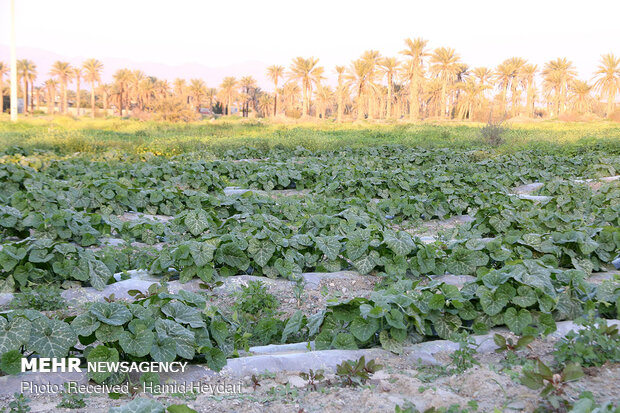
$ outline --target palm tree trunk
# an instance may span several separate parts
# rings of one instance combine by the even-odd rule
[[[48,115],[54,113],[54,97],[51,88],[48,88],[48,92],[47,111]]]
[[[566,108],[565,109],[566,101],[566,92],[567,94],[566,87],[566,83],[562,81],[560,92],[560,105],[558,111],[558,115],[564,112]]]
[[[441,118],[444,119],[446,118],[446,110],[448,106],[449,103],[446,96],[447,82],[443,80],[442,84],[440,110],[441,108]]]
[[[307,116],[308,112],[307,99],[308,87],[306,82],[305,79],[303,83],[302,108],[302,113],[304,117]]]
[[[121,118],[123,115],[123,88],[121,85],[120,89],[119,98],[120,116]]]
[[[2,77],[4,76],[0,76],[0,114],[3,113],[4,109],[3,102],[4,102],[3,87],[3,81]]]
[[[529,82],[528,84],[527,99],[527,112],[529,117],[533,117],[534,102],[533,101],[533,82]]]
[[[77,116],[81,115],[80,114],[80,80],[79,76],[76,76],[76,100],[77,112]]]
[[[24,114],[28,114],[28,84],[26,76],[23,76],[23,102]]]
[[[610,118],[614,110],[614,96],[615,94],[611,87],[609,89],[607,103],[607,117]]]
[[[274,82],[274,96],[275,94],[274,101],[274,106],[273,113],[274,117],[277,116],[277,101],[278,97],[277,88],[277,82],[278,81]]]
[[[388,92],[387,97],[386,114],[386,118],[389,118],[388,119],[392,117],[392,80],[391,76],[388,76]]]
[[[95,83],[93,80],[91,83],[91,118],[95,119]]]
[[[418,88],[418,81],[417,76],[412,76],[409,89],[409,116],[410,120],[418,120],[419,111]]]
[[[67,82],[66,80],[62,82],[63,94],[63,102],[62,100],[63,109],[62,107],[63,114],[67,114],[68,105],[67,98]]]

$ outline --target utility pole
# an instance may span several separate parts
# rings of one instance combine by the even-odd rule
[[[15,20],[15,0],[11,0],[11,24],[10,43],[11,41],[10,50],[10,100],[10,117],[12,122],[16,122],[18,117],[18,109],[17,86],[17,75],[16,52]]]

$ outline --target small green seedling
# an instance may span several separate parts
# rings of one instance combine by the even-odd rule
[[[321,370],[313,371],[311,368],[308,373],[300,373],[300,377],[305,380],[308,381],[308,385],[311,389],[312,390],[316,391],[318,382],[319,382],[324,379],[324,370],[320,369]]]
[[[522,384],[533,390],[543,389],[540,394],[543,398],[552,395],[559,396],[563,394],[565,386],[568,382],[574,381],[584,376],[583,370],[579,364],[575,363],[567,364],[560,373],[555,373],[546,365],[538,359],[536,366],[536,370],[524,369],[521,379]]]
[[[517,351],[529,347],[530,342],[534,341],[535,337],[530,335],[520,337],[515,343],[512,338],[506,338],[499,334],[494,334],[494,341],[498,348],[494,352],[500,353],[506,351]]]
[[[351,360],[347,360],[337,366],[336,374],[339,376],[343,384],[349,386],[357,386],[365,384],[369,380],[370,375],[383,368],[383,365],[376,364],[374,360],[370,360],[367,364],[363,355],[358,361]]]

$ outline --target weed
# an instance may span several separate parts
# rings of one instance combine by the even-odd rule
[[[297,305],[299,308],[302,305],[305,288],[305,281],[301,277],[295,284],[293,288],[293,292],[296,299]]]
[[[30,399],[19,393],[14,393],[14,400],[8,404],[9,409],[8,413],[27,413],[31,411],[31,407],[29,405]]]
[[[451,361],[450,365],[452,368],[453,373],[459,374],[480,363],[473,357],[477,352],[478,345],[476,343],[475,339],[467,333],[464,332],[455,336],[452,340],[459,343],[459,349],[455,351],[450,355]]]
[[[580,365],[576,363],[567,364],[561,372],[554,372],[546,365],[538,359],[536,365],[536,369],[524,369],[521,379],[521,383],[531,389],[536,390],[542,389],[540,395],[548,401],[555,410],[565,406],[567,402],[561,397],[564,393],[566,384],[571,381],[577,380],[583,377],[584,373]]]
[[[491,146],[496,147],[501,145],[506,142],[502,136],[506,133],[506,128],[502,126],[502,122],[495,122],[490,119],[487,124],[487,125],[480,129],[481,139],[482,137],[483,142]]]
[[[268,292],[263,282],[259,281],[250,281],[247,286],[242,286],[242,290],[237,295],[237,300],[232,308],[243,313],[252,315],[257,319],[262,316],[272,314],[278,306],[278,301],[276,297]]]
[[[16,293],[10,305],[13,309],[34,309],[40,311],[52,311],[66,308],[65,300],[62,298],[60,288],[52,285],[40,285],[28,290],[24,289],[23,292]]]
[[[620,336],[617,326],[607,324],[606,320],[594,317],[592,312],[585,318],[576,319],[576,323],[584,327],[576,332],[571,331],[563,338],[556,343],[555,348],[554,357],[557,363],[563,365],[568,361],[575,362],[585,367],[592,366],[599,366],[607,362],[620,362]]]
[[[61,400],[56,407],[58,408],[77,409],[86,407],[85,399],[85,395],[78,393],[70,393],[65,391],[61,393]]]
[[[311,368],[308,373],[300,373],[300,377],[307,381],[308,381],[308,385],[312,390],[316,391],[318,382],[319,382],[324,379],[324,372],[322,369],[315,371],[314,372]]]
[[[381,369],[384,366],[376,364],[374,360],[370,360],[367,364],[363,355],[361,358],[356,361],[352,360],[347,360],[338,365],[337,366],[336,374],[342,381],[343,385],[350,386],[357,386],[365,384],[370,377],[370,375]]]

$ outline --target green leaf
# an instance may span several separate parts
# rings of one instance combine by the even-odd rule
[[[96,316],[89,312],[87,312],[79,315],[71,322],[71,326],[76,333],[81,336],[88,336],[97,330],[101,324],[96,317]]]
[[[190,210],[185,217],[184,222],[190,232],[195,236],[200,235],[205,229],[209,227],[208,216],[204,210],[199,209],[197,210]]]
[[[522,309],[517,312],[517,311],[514,307],[510,307],[505,311],[504,316],[504,322],[515,334],[520,335],[525,328],[532,323],[532,317],[529,311],[525,309]]]
[[[35,352],[42,357],[59,358],[67,356],[70,348],[76,345],[77,341],[77,336],[70,325],[60,320],[52,319],[45,317],[41,317],[32,321],[32,325],[30,341],[27,345],[28,350]]]
[[[17,350],[28,342],[31,334],[31,322],[27,319],[23,317],[16,317],[9,322],[4,317],[0,316],[0,354],[2,354],[13,350]]]
[[[376,333],[379,328],[379,323],[378,319],[372,318],[365,319],[361,317],[357,317],[351,322],[350,326],[350,330],[354,337],[362,343],[367,341]]]
[[[99,345],[90,351],[87,356],[87,363],[108,362],[119,362],[119,355],[118,351],[114,348],[107,347],[103,345]],[[88,371],[89,378],[98,383],[102,383],[106,379],[112,375],[112,372],[104,371]]]
[[[155,328],[158,334],[161,339],[169,337],[175,340],[176,348],[176,353],[181,357],[188,359],[193,359],[195,354],[195,337],[192,332],[181,325],[171,320],[162,319],[158,319],[155,324]]]
[[[206,325],[202,317],[202,313],[197,309],[186,305],[177,301],[176,301],[165,304],[162,308],[162,312],[170,317],[174,318],[175,321],[181,324],[188,324],[194,328],[198,328],[205,327]]]
[[[119,336],[119,343],[124,352],[136,357],[142,357],[150,353],[154,338],[153,332],[149,331],[142,331],[135,334],[125,331]]]
[[[120,303],[112,302],[110,303],[93,303],[89,310],[97,319],[103,323],[114,326],[119,326],[128,322],[132,319],[132,315],[128,308]]]
[[[397,256],[401,256],[406,257],[416,247],[411,237],[407,232],[403,231],[396,232],[391,230],[385,230],[383,235],[384,237],[384,241],[388,246]]]
[[[213,260],[215,250],[215,246],[211,244],[206,242],[200,243],[197,242],[190,244],[190,252],[196,266],[203,267],[212,262]]]
[[[562,378],[567,382],[577,380],[584,376],[583,368],[577,363],[571,363],[566,365],[562,372]]]
[[[379,257],[377,251],[372,251],[369,253],[364,255],[353,261],[353,264],[358,271],[362,274],[367,274],[373,270],[376,265],[376,261]]]
[[[226,356],[221,350],[215,347],[203,347],[200,351],[205,357],[207,366],[212,370],[218,372],[227,364]]]
[[[330,260],[336,260],[340,253],[341,246],[340,242],[336,236],[323,236],[319,237],[316,237],[315,240],[317,248]]]
[[[301,310],[298,310],[290,317],[286,324],[282,334],[281,343],[285,343],[289,335],[293,335],[298,333],[301,329],[303,321],[303,314]]]
[[[322,310],[308,317],[307,322],[308,333],[308,337],[312,337],[317,334],[323,322],[325,315],[325,310]]]
[[[332,347],[339,349],[358,349],[355,339],[353,335],[348,333],[341,333],[343,332],[337,334],[332,343]]]
[[[383,348],[393,353],[397,354],[401,354],[403,351],[403,347],[401,342],[399,342],[390,336],[387,330],[380,331],[379,339],[382,347]]]
[[[154,340],[150,351],[150,354],[154,361],[161,362],[171,362],[175,360],[177,354],[176,351],[176,343],[174,339],[170,337],[166,337],[158,340]]]
[[[106,324],[101,324],[95,332],[96,339],[104,343],[114,342],[119,340],[120,336],[124,330],[122,326],[117,326]]]
[[[21,373],[21,361],[23,357],[22,353],[18,350],[12,350],[4,353],[0,358],[0,369],[4,372],[9,375],[15,375]]]
[[[259,240],[255,238],[251,238],[249,242],[248,248],[248,252],[257,264],[262,267],[266,266],[269,261],[272,257],[276,250],[275,244],[269,240]]]
[[[97,260],[88,260],[88,267],[90,284],[97,290],[103,290],[112,276],[112,274],[108,267],[101,261]]]
[[[250,262],[244,251],[241,250],[236,244],[232,243],[226,243],[219,247],[216,253],[216,259],[221,263],[225,264],[243,271],[247,270],[249,266]]]

